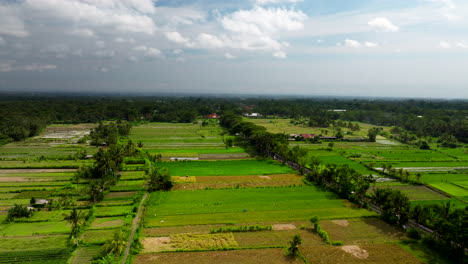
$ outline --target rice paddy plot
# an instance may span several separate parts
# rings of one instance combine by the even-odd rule
[[[30,223],[14,223],[4,224],[0,225],[0,233],[4,236],[29,236],[41,234],[65,234],[70,232],[70,227],[64,220],[59,222],[40,222],[32,224]]]
[[[462,182],[468,180],[468,174],[464,173],[450,172],[452,173],[442,172],[421,172],[422,177],[421,178],[423,182],[428,183],[449,182]]]
[[[31,236],[23,237],[18,236],[14,237],[0,237],[0,252],[13,251],[18,251],[40,249],[61,248],[66,247],[68,235],[37,235],[39,236],[29,237]]]
[[[456,185],[449,182],[437,182],[439,183],[434,182],[432,183],[430,183],[430,185],[447,193],[453,196],[460,197],[468,196],[468,190],[459,186]]]
[[[380,185],[380,186],[375,188],[389,188],[400,191],[407,196],[411,201],[416,200],[442,200],[450,198],[425,186],[405,185],[390,186],[386,186]],[[368,191],[371,193],[373,188],[372,188]]]
[[[323,229],[329,233],[331,241],[341,241],[345,244],[356,244],[358,245],[367,244],[395,242],[400,240],[405,237],[404,233],[392,226],[377,218],[356,218],[352,219],[345,219],[325,220],[320,222]]]
[[[462,209],[468,206],[468,199],[463,199],[466,201],[464,202],[459,199],[453,198],[449,198],[451,199],[435,200],[419,200],[411,201],[411,206],[422,205],[420,206],[437,204],[442,205],[446,205],[449,201],[451,205],[451,208],[456,209]],[[468,197],[464,197],[467,198],[468,198]]]
[[[260,263],[277,264],[302,264],[303,262],[298,259],[292,259],[285,256],[283,248],[270,248],[266,249],[250,249],[240,250],[218,251],[192,252],[162,253],[152,253],[140,254],[135,257],[134,262],[136,264],[154,264],[158,263],[173,264],[185,263],[188,259],[192,264],[208,264],[212,263],[235,264],[241,263],[246,264],[256,264]]]
[[[240,175],[262,175],[288,173],[294,173],[294,171],[288,167],[278,162],[270,160],[237,160],[233,161],[193,161],[171,162],[162,162],[157,165],[168,168],[172,176],[217,176]]]
[[[84,247],[79,247],[73,254],[73,255],[69,261],[70,264],[76,264],[91,263],[94,257],[96,257],[100,255],[102,251],[102,247],[100,246],[88,246]]]
[[[176,183],[172,190],[190,190],[213,189],[236,188],[245,188],[268,187],[297,186],[303,185],[303,177],[295,174],[276,174],[274,175],[263,175],[229,176],[177,176],[172,177],[174,182]]]
[[[194,191],[174,191],[167,193],[153,193],[145,216],[146,226],[169,226],[207,224],[248,223],[274,221],[306,220],[315,215],[326,218],[357,217],[373,215],[371,211],[350,208],[343,200],[337,198],[334,194],[320,190],[312,186],[297,187],[246,189],[206,190]]]
[[[367,244],[365,245],[359,245],[331,246],[301,246],[300,251],[305,258],[311,263],[342,264],[350,264],[354,263],[358,264],[373,263],[394,263],[417,264],[422,262],[412,255],[397,244]]]
[[[92,223],[91,222],[90,229],[110,229],[120,227],[124,225],[124,223],[125,219],[122,217],[105,217],[101,218],[95,218],[95,219]]]

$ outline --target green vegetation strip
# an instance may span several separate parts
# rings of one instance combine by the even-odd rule
[[[158,165],[168,168],[172,176],[217,176],[240,175],[264,175],[273,174],[294,173],[294,171],[288,167],[283,165],[278,162],[269,160],[238,160],[234,161],[195,161],[173,162],[167,162],[159,163]]]

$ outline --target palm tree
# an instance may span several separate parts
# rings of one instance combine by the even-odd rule
[[[81,227],[84,222],[84,213],[80,211],[76,210],[75,206],[70,213],[69,215],[64,214],[64,220],[67,220],[71,225],[71,232],[68,239],[72,239],[77,238],[79,232]]]
[[[114,234],[113,238],[107,241],[105,245],[104,246],[104,255],[111,254],[118,256],[120,256],[120,255],[125,248],[127,243],[126,239],[123,232],[119,230],[114,233]]]
[[[289,243],[290,245],[288,249],[287,250],[287,255],[293,257],[294,257],[298,256],[299,252],[299,246],[301,245],[302,241],[300,235],[294,235],[292,240]]]

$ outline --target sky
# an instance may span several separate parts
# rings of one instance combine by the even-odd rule
[[[0,0],[0,91],[138,93],[245,94],[268,95],[306,95],[447,98],[468,98],[468,0],[209,0]]]

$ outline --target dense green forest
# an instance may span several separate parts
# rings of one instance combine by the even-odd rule
[[[398,100],[343,99],[273,99],[259,98],[253,99],[208,97],[204,98],[186,97],[137,97],[133,98],[113,97],[70,97],[64,96],[34,97],[2,96],[0,100],[0,140],[22,140],[28,137],[36,135],[49,123],[93,123],[105,120],[150,121],[175,122],[192,122],[198,117],[228,111],[237,114],[256,112],[262,115],[285,117],[307,120],[308,125],[326,127],[333,124],[338,120],[364,122],[376,125],[393,126],[398,139],[404,141],[411,141],[417,138],[430,137],[442,138],[445,144],[454,145],[457,141],[468,143],[468,102],[460,100],[416,100],[412,99]]]

